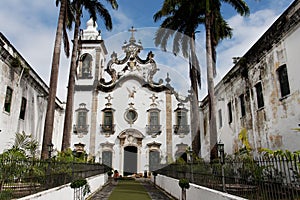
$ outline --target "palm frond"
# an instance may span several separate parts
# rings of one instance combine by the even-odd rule
[[[250,14],[250,10],[247,4],[244,0],[222,0],[222,1],[227,3],[231,5],[237,12],[238,13],[242,16],[248,16]]]

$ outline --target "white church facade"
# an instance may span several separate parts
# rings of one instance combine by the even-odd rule
[[[93,21],[88,21],[86,29],[81,32],[80,38],[73,118],[73,125],[70,148],[83,148],[97,162],[106,164],[117,170],[122,174],[141,173],[145,171],[152,171],[157,165],[171,162],[186,152],[187,148],[192,144],[190,117],[191,111],[189,96],[182,96],[171,86],[177,81],[166,73],[164,77],[157,77],[159,68],[155,60],[155,55],[150,51],[144,52],[142,44],[136,41],[133,27],[128,34],[129,41],[122,45],[123,52],[120,56],[114,52],[108,52],[97,28],[93,26]],[[300,144],[299,126],[300,122],[300,87],[299,68],[300,58],[299,54],[300,34],[300,2],[296,0],[291,5],[232,68],[215,87],[216,95],[218,141],[225,143],[225,153],[232,154],[244,146],[240,137],[247,140],[253,152],[258,153],[261,148],[278,149],[294,151],[299,150]],[[43,132],[47,103],[48,87],[39,76],[7,39],[0,32],[0,101],[2,108],[0,115],[0,152],[8,148],[17,132],[23,132],[33,135],[41,145],[43,140]],[[201,157],[208,158],[210,153],[208,100],[206,96],[199,102]],[[60,100],[56,98],[56,105],[53,136],[52,141],[56,149],[61,149],[64,114],[64,106]]]
[[[110,60],[105,63],[107,50],[96,28],[90,19],[87,23],[87,29],[83,30],[80,37],[80,49],[79,62],[77,74],[78,78],[76,82],[73,123],[72,144],[78,146],[83,145],[89,156],[93,156],[95,160],[108,165],[117,170],[124,175],[152,170],[160,164],[173,161],[179,156],[184,153],[191,144],[190,121],[190,106],[188,97],[184,98],[179,96],[170,85],[171,80],[166,73],[165,85],[163,80],[156,82],[152,79],[158,70],[153,53],[149,51],[147,58],[141,58],[139,54],[143,49],[141,43],[135,40],[132,27],[130,40],[122,46],[125,56],[119,56],[114,51],[108,56]]]

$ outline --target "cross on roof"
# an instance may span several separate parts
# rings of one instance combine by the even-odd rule
[[[133,26],[132,25],[131,29],[127,30],[130,32],[131,32],[131,36],[130,41],[134,41],[135,43],[134,32],[137,32],[136,28],[135,30]]]

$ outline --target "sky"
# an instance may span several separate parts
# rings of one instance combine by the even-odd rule
[[[50,73],[54,42],[59,8],[55,4],[55,0],[0,0],[0,30],[11,43],[45,82],[49,86]],[[141,41],[145,50],[140,54],[143,59],[149,51],[153,51],[155,55],[155,59],[160,70],[156,75],[154,79],[165,79],[168,72],[170,75],[172,85],[176,87],[185,95],[189,87],[188,76],[188,67],[186,58],[179,55],[175,57],[169,48],[166,53],[153,44],[154,34],[161,22],[154,23],[153,16],[161,7],[163,0],[118,0],[119,7],[117,11],[111,9],[110,6],[104,3],[109,10],[113,21],[113,31],[106,30],[100,18],[96,21],[101,32],[102,37],[108,50],[107,61],[109,60],[111,52],[115,50],[122,59],[122,52],[121,47],[124,41],[129,39],[130,34],[127,30],[133,26],[137,29],[134,37]],[[237,15],[231,7],[225,4],[222,8],[222,14],[229,24],[233,29],[233,38],[224,40],[220,43],[217,49],[218,56],[216,84],[229,71],[232,66],[232,57],[243,56],[247,51],[271,25],[278,17],[294,0],[246,0],[250,8],[251,15],[247,17],[241,17]],[[70,60],[65,57],[62,50],[61,56],[58,89],[57,95],[61,101],[65,101],[66,97],[67,85]],[[196,35],[197,53],[201,65],[202,75],[202,88],[200,92],[201,97],[204,97],[206,93],[206,83],[204,34],[203,27],[199,27],[200,33]],[[81,28],[85,29],[89,15],[84,12]],[[73,38],[73,33],[69,32],[69,37]]]

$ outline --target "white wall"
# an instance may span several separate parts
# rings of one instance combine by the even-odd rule
[[[39,143],[39,150],[42,146],[45,119],[47,104],[48,88],[47,86],[34,70],[11,45],[3,35],[0,38],[5,44],[1,49],[0,64],[0,116],[0,153],[6,149],[10,148],[15,138],[15,134],[24,132],[28,135],[32,135]],[[53,137],[54,148],[60,150],[61,145],[64,115],[62,104],[57,98],[56,103],[57,108],[55,111],[55,115]],[[13,91],[12,95],[11,108],[10,112],[5,112],[4,107],[7,87],[10,87]],[[24,120],[19,118],[22,98],[26,98],[26,107]],[[17,58],[21,61],[21,66],[15,67],[11,65],[11,61],[13,58]]]
[[[201,200],[246,200],[243,198],[239,197],[211,189],[193,184],[190,184],[190,188],[186,191],[186,200],[196,200],[194,199]],[[181,199],[181,189],[179,185],[179,180],[165,176],[161,175],[157,175],[156,178],[156,185],[157,185],[168,193],[174,197],[178,199]],[[154,183],[154,178],[152,175],[151,179]]]
[[[45,200],[54,199],[73,200],[74,198],[74,190],[70,187],[70,183],[59,187],[54,188],[44,191],[31,195],[18,199],[20,200]],[[90,195],[92,194],[102,187],[107,180],[108,178],[106,174],[102,174],[100,175],[95,176],[88,178],[87,179],[88,183],[90,186],[91,191]]]

